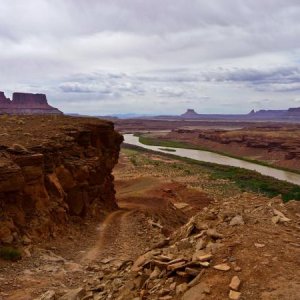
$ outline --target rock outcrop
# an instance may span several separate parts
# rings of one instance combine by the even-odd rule
[[[94,119],[64,117],[60,116],[12,117],[7,116],[1,120],[2,132],[0,139],[0,245],[5,244],[25,242],[29,239],[45,239],[55,235],[66,227],[72,215],[79,219],[92,216],[97,216],[106,211],[110,211],[116,208],[115,195],[112,172],[113,167],[117,163],[122,136],[114,130],[113,123]],[[19,124],[23,126],[19,135],[20,130],[14,131],[12,124]]]
[[[20,93],[13,93],[13,99],[11,100],[5,96],[4,92],[0,92],[0,114],[62,114],[62,112],[48,104],[47,99],[45,94]]]
[[[287,113],[288,117],[300,117],[300,107],[296,108],[289,108]]]
[[[187,111],[179,117],[181,117],[191,119],[195,118],[199,118],[199,114],[194,111],[196,110],[192,109],[187,109]]]

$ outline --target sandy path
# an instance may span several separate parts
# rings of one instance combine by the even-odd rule
[[[130,260],[135,259],[138,255],[144,251],[149,243],[148,237],[145,233],[148,225],[145,220],[141,218],[137,211],[133,210],[119,210],[110,214],[99,227],[99,233],[98,238],[93,247],[86,252],[80,260],[80,264],[88,264],[94,261],[99,261],[103,259],[120,260]]]

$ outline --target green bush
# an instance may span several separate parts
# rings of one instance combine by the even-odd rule
[[[7,260],[14,261],[16,261],[22,258],[20,257],[22,256],[20,250],[17,249],[12,247],[3,247],[1,248],[0,249],[0,258]]]

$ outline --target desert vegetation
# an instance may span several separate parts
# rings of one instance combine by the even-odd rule
[[[226,166],[198,161],[188,158],[176,157],[177,162],[173,165],[167,165],[167,168],[181,169],[187,174],[208,174],[213,182],[214,179],[223,179],[228,180],[242,191],[250,191],[263,194],[269,197],[273,197],[281,195],[284,201],[295,200],[300,200],[300,187],[296,185],[281,181],[268,176],[264,176],[256,172],[234,167]],[[135,151],[147,152],[151,153],[151,150],[142,149],[135,148]],[[134,160],[137,166],[137,155],[133,154],[129,156]],[[148,139],[146,137],[146,141],[153,141],[153,145],[155,145],[156,140]],[[153,162],[158,168],[158,164],[163,164],[163,162],[157,162]],[[168,154],[160,154],[169,158]],[[170,140],[166,142],[170,145]]]

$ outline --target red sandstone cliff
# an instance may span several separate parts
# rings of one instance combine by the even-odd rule
[[[6,98],[4,92],[0,92],[0,114],[6,113],[7,114],[62,114],[58,109],[53,107],[48,104],[47,99],[45,94],[18,93],[13,93],[13,99]]]
[[[37,240],[53,236],[67,225],[71,216],[82,218],[94,216],[98,217],[105,211],[116,209],[115,195],[112,172],[113,167],[117,163],[122,136],[114,130],[113,123],[94,119],[64,117],[60,116],[47,116],[25,117],[7,117],[1,119],[0,152],[0,244],[19,243],[24,241],[24,235]],[[20,122],[22,128],[22,132],[14,130],[11,124]]]

